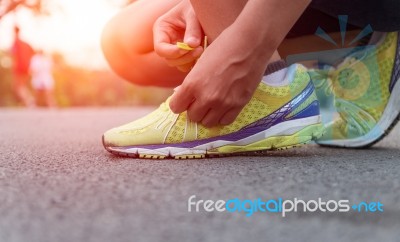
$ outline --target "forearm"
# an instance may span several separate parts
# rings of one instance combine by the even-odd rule
[[[204,31],[208,37],[209,42],[213,41],[227,28],[234,22],[242,11],[248,0],[190,0],[197,17],[201,24]]]
[[[226,61],[236,66],[246,66],[258,71],[264,69],[275,52],[278,60],[279,56],[276,51],[282,41],[300,16],[311,1],[312,0],[249,0],[244,2],[239,0],[190,0],[206,34],[210,36],[212,41],[211,46],[216,44],[218,51],[223,50]],[[236,13],[236,17],[233,18],[232,14],[224,14],[224,11]],[[240,10],[236,11],[238,7]]]
[[[225,125],[231,123],[250,100],[259,84],[268,63],[274,53],[279,57],[276,51],[279,44],[311,0],[190,0],[197,17],[207,35],[211,36],[211,44],[197,61],[195,65],[182,84],[175,92],[170,102],[171,109],[176,113],[180,113],[186,110],[191,120],[195,122],[201,122],[205,125],[210,127],[219,123]]]
[[[251,52],[258,52],[260,57],[265,57],[267,62],[274,51],[276,51],[282,41],[309,4],[312,0],[249,0],[243,10],[235,21],[230,27],[228,31],[233,33],[237,33],[237,38],[231,38],[235,41],[239,43],[235,44],[244,48],[238,48],[238,51],[243,51],[243,54],[251,55]],[[250,48],[252,51],[248,52]]]

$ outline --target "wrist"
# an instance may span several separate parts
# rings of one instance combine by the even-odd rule
[[[247,49],[252,52],[260,58],[266,59],[268,62],[269,57],[276,51],[280,44],[280,40],[274,32],[272,28],[266,23],[262,25],[244,21],[235,21],[230,27],[235,34],[236,32],[236,36],[240,36],[240,41],[243,49]]]
[[[234,23],[221,34],[226,36],[226,39],[229,39],[229,46],[227,46],[228,50],[229,61],[239,66],[247,66],[255,71],[263,72],[268,62],[273,54],[279,45],[274,43],[275,40],[268,36],[264,37],[264,34],[260,33],[261,31],[254,28],[244,28],[241,26]],[[217,41],[221,39],[217,39]]]

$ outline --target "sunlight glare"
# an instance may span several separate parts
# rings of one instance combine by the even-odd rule
[[[21,27],[22,37],[30,43],[36,48],[40,48],[49,51],[58,51],[64,54],[67,60],[76,65],[82,65],[93,68],[101,67],[105,67],[105,62],[102,56],[100,46],[100,38],[103,27],[108,20],[119,10],[116,5],[106,0],[49,0],[54,2],[54,6],[59,6],[58,8],[50,9],[51,16],[36,16],[26,9],[20,9],[15,16],[8,16],[1,21],[9,23],[0,23],[0,36],[6,33],[10,37],[6,45],[10,46],[12,39],[12,28],[13,22],[17,22]],[[0,43],[0,46],[4,49],[4,43]],[[6,32],[2,28],[7,28]]]

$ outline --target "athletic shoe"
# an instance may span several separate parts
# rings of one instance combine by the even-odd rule
[[[375,33],[372,37],[376,44],[369,45],[349,55],[342,63],[326,72],[328,75],[324,78],[328,86],[334,97],[334,104],[337,114],[332,117],[332,122],[327,124],[325,135],[316,142],[322,145],[340,147],[362,148],[371,146],[379,141],[388,134],[395,125],[399,119],[400,107],[400,86],[399,82],[400,76],[400,40],[397,32],[393,33]],[[311,74],[317,87],[318,78]]]
[[[179,114],[174,114],[169,107],[169,99],[156,110],[148,115],[134,122],[107,131],[103,136],[103,145],[109,152],[119,155],[141,158],[163,159],[168,158],[182,159],[191,158],[201,158],[228,155],[234,155],[239,153],[288,148],[309,142],[313,139],[321,136],[323,131],[319,110],[319,106],[313,85],[311,81],[306,68],[300,65],[293,65],[288,68],[284,77],[287,84],[283,86],[270,86],[261,81],[252,98],[232,124],[224,126],[219,126],[212,128],[207,128],[197,123],[191,122],[188,118],[186,112]]]

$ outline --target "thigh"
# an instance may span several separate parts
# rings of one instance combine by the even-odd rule
[[[167,65],[164,59],[155,54],[153,44],[153,25],[157,19],[178,4],[182,0],[138,0],[124,9],[109,22],[103,32],[102,44],[104,53],[110,65],[115,72],[125,79],[135,84],[168,87],[174,87],[180,84],[186,75]]]
[[[113,20],[118,22],[117,26],[121,26],[121,31],[125,31],[124,36],[129,40],[135,40],[129,43],[134,50],[141,53],[147,53],[153,51],[153,34],[152,30],[154,24],[157,19],[178,4],[182,0],[138,0],[127,7],[118,14]]]

